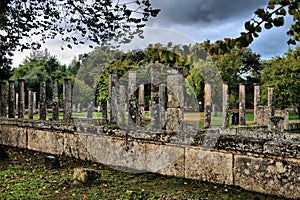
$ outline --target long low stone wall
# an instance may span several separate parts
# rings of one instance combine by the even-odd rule
[[[81,120],[69,124],[56,122],[0,119],[0,144],[56,154],[65,154],[83,159],[87,159],[122,169],[138,172],[153,172],[168,175],[208,181],[217,183],[240,186],[249,190],[292,198],[300,198],[300,134],[288,132],[278,133],[271,133],[267,127],[243,127],[228,129],[209,129],[198,131],[188,131],[184,132],[143,130],[121,130],[101,125],[96,123],[88,124]]]

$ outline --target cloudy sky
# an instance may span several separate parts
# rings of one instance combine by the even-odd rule
[[[145,40],[137,40],[127,48],[141,48],[150,43],[161,42],[165,44],[169,41],[176,43],[185,43],[202,42],[208,39],[213,42],[220,39],[237,37],[244,29],[244,23],[254,17],[254,11],[260,7],[266,7],[268,0],[152,0],[153,7],[162,9],[160,13],[157,17],[150,20],[145,31]],[[282,55],[288,49],[286,32],[292,20],[288,18],[284,27],[276,28],[269,30],[264,30],[256,40],[251,44],[250,48],[255,52],[260,54],[264,60],[278,55]],[[57,56],[60,62],[68,65],[75,56],[92,50],[85,46],[73,47],[72,50],[66,48],[63,52],[60,49],[60,45],[64,45],[58,40],[53,40],[46,43],[44,48],[48,48],[51,53]],[[16,53],[14,60],[14,66],[18,66],[29,52]]]

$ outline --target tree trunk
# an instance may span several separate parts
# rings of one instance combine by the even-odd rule
[[[298,119],[300,119],[300,106],[297,106],[298,114]]]

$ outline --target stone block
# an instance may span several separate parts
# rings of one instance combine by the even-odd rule
[[[87,159],[89,160],[91,159],[90,154],[87,150],[87,139],[88,135],[87,134],[79,133],[65,133],[64,136],[64,143],[63,141],[64,149],[64,153],[69,156],[85,160]]]
[[[26,141],[27,129],[25,128],[15,126],[5,125],[1,125],[0,134],[0,144],[16,147],[22,148],[26,148]]]
[[[241,136],[235,136],[221,135],[215,145],[215,149],[223,151],[234,151],[244,153],[249,153],[262,154],[263,152],[263,148],[266,141],[267,140],[262,139],[258,139],[245,137]]]
[[[100,181],[101,180],[101,176],[100,173],[92,169],[80,168],[75,168],[73,174],[73,179],[76,181],[80,181],[82,183],[95,183]]]
[[[95,136],[93,135],[88,137],[87,144],[87,149],[90,153],[94,161],[108,165],[117,167],[119,169],[127,171],[136,172],[160,172],[167,175],[178,175],[183,176],[184,174],[183,159],[182,155],[184,155],[184,148],[179,146],[173,145],[164,145],[160,143],[149,142],[145,142],[137,140],[127,140],[120,138],[116,138],[104,136]],[[174,169],[172,169],[171,165],[178,166]]]
[[[299,160],[295,160],[291,159],[287,160],[271,158],[270,159],[264,158],[257,158],[249,156],[239,155],[234,155],[234,184],[248,190],[264,193],[287,197],[288,198],[300,198],[300,164]]]
[[[48,130],[42,130],[28,129],[28,149],[44,152],[54,154],[62,154],[64,150],[64,134],[61,132],[56,132]]]
[[[300,149],[300,144],[299,140],[298,142],[278,141],[268,141],[270,142],[266,142],[264,146],[264,152],[263,150],[264,155],[277,156],[279,156],[287,158],[296,158],[300,159],[300,153],[299,155]]]
[[[191,147],[186,150],[185,157],[185,177],[188,178],[206,181],[223,184],[228,184],[233,185],[233,175],[232,170],[233,158],[232,154],[229,154],[218,152],[205,151],[198,147]]]

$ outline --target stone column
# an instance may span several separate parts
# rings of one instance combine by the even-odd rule
[[[183,128],[183,123],[184,121],[183,116],[184,96],[183,88],[184,86],[184,81],[182,75],[177,72],[179,71],[175,70],[171,69],[172,70],[168,70],[167,83],[168,93],[167,91],[168,99],[167,105],[166,120],[166,129],[169,130],[182,130]]]
[[[119,115],[118,122],[119,126],[125,126],[126,110],[126,98],[125,87],[124,85],[120,85],[119,88],[119,100],[118,107],[119,105],[118,111],[119,109]]]
[[[7,98],[6,100],[7,94],[7,89],[6,82],[0,82],[0,117],[6,117],[7,109]]]
[[[211,112],[212,108],[211,91],[211,85],[209,83],[205,83],[205,87],[204,92],[205,92],[204,101],[204,128],[211,128]]]
[[[108,124],[108,117],[107,113],[108,111],[107,106],[107,102],[105,101],[106,102],[101,102],[101,106],[102,116],[102,123],[106,124],[107,122]]]
[[[254,123],[257,124],[258,112],[258,107],[260,104],[261,97],[260,94],[260,85],[259,83],[255,83],[254,86]]]
[[[31,98],[33,98],[32,102],[33,100],[33,113],[36,113],[37,107],[37,92],[32,91],[34,92],[32,92],[33,97]]]
[[[150,107],[151,123],[151,127],[154,129],[159,129],[160,127],[160,119],[159,100],[159,79],[160,75],[159,70],[160,72],[160,67],[161,66],[153,64],[151,68],[151,103]]]
[[[9,100],[8,104],[9,108],[8,113],[9,118],[15,118],[15,90],[14,86],[15,82],[14,80],[9,80],[9,98],[8,102]]]
[[[94,106],[94,102],[92,100],[88,105],[87,113],[87,117],[88,119],[92,119],[93,117]]]
[[[59,102],[58,85],[58,81],[56,78],[53,82],[53,86],[52,101],[52,120],[56,121],[59,120]]]
[[[28,119],[33,119],[34,112],[33,97],[33,93],[31,89],[28,89]]]
[[[130,127],[135,126],[136,122],[137,115],[136,98],[135,94],[136,86],[136,71],[134,70],[130,70],[128,73],[128,89],[129,87],[128,100],[129,103],[128,108],[128,124]]]
[[[24,84],[25,80],[24,79],[20,79],[18,80],[19,88],[18,104],[18,118],[24,118],[25,103],[25,99]]]
[[[246,125],[246,110],[245,105],[246,102],[245,98],[246,100],[245,91],[245,85],[241,83],[240,85],[239,83],[239,125]]]
[[[229,98],[228,87],[228,83],[226,82],[227,83],[223,83],[223,128],[228,128],[229,126],[229,113],[228,108],[229,110],[229,104],[228,102]]]
[[[110,116],[110,123],[113,124],[117,124],[118,120],[118,112],[117,105],[118,107],[117,94],[117,90],[116,85],[118,81],[118,78],[117,71],[113,71],[113,72],[109,74],[109,98]]]
[[[139,126],[144,127],[145,125],[145,100],[144,96],[145,94],[144,90],[144,86],[142,83],[139,87],[139,102],[138,111],[137,122]]]
[[[273,103],[274,99],[274,87],[275,86],[272,85],[268,86],[268,103],[269,113],[269,117],[275,116],[274,115],[274,101]]]
[[[63,93],[64,106],[63,111],[63,120],[67,122],[71,120],[72,114],[72,83],[71,79],[67,78],[65,80],[64,78]]]
[[[160,103],[159,101],[160,117],[160,128],[162,129],[166,124],[165,114],[166,110],[165,106],[166,102],[166,85],[164,84],[160,84],[159,87],[159,95]]]
[[[15,112],[18,117],[19,100],[19,93],[16,92],[15,95]]]
[[[44,81],[40,82],[40,86],[39,99],[39,120],[46,120],[46,83],[47,82]]]

